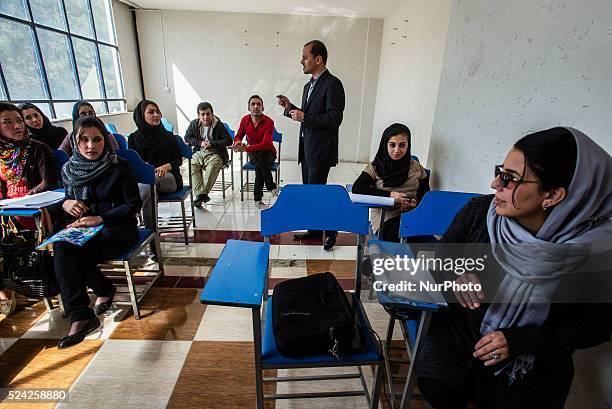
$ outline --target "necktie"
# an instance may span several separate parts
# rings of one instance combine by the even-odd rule
[[[310,81],[310,85],[307,96],[307,102],[308,102],[315,84],[316,81],[314,77],[311,77]]]

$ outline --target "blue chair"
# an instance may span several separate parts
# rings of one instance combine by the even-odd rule
[[[259,314],[253,314],[254,321],[255,358],[256,362],[257,408],[263,408],[263,400],[302,398],[311,398],[364,395],[370,408],[378,407],[383,371],[383,360],[366,314],[360,301],[361,283],[361,262],[364,251],[365,238],[368,232],[369,225],[367,208],[354,205],[343,187],[336,185],[287,185],[282,191],[273,207],[261,212],[261,233],[267,243],[271,236],[285,232],[308,229],[345,231],[359,234],[356,250],[356,260],[355,291],[348,294],[356,311],[358,322],[358,327],[365,344],[365,350],[359,353],[344,355],[337,359],[328,354],[301,358],[285,357],[279,353],[273,334],[272,323],[272,305],[269,301],[267,286],[263,293],[264,313],[265,320],[262,328],[259,319]],[[360,378],[364,389],[355,391],[341,391],[314,393],[264,395],[263,382],[276,382],[347,379]],[[263,370],[289,368],[311,368],[313,367],[356,367],[359,371],[340,375],[302,376],[263,378]],[[361,366],[375,366],[373,377],[374,383],[370,394],[368,393],[364,376]]]
[[[164,117],[161,118],[161,123],[167,131],[171,132],[172,134],[173,130],[173,125]]]
[[[160,227],[160,231],[168,232],[175,231],[183,231],[185,245],[189,245],[188,236],[188,229],[187,218],[185,208],[185,201],[189,196],[191,203],[191,222],[195,227],[195,215],[193,193],[191,187],[192,183],[191,172],[191,159],[193,154],[191,149],[183,140],[180,136],[175,135],[181,151],[182,157],[188,159],[189,185],[185,185],[175,193],[158,193],[158,203],[180,203],[181,207],[181,220],[177,223],[176,219],[172,217],[168,219],[163,220],[164,226]],[[175,227],[183,225],[179,230]]]
[[[231,146],[226,149],[229,149],[229,159],[227,165],[221,168],[221,182],[215,180],[212,190],[215,191],[221,191],[224,199],[227,197],[225,191],[229,188],[234,189],[234,184],[233,161],[233,150]],[[235,131],[231,129],[227,123],[223,123],[231,138],[233,140],[235,135]],[[224,172],[226,168],[229,169],[230,173],[231,182],[226,183],[225,178],[225,174]]]
[[[53,152],[58,172],[58,174],[61,178],[61,171],[64,164],[69,161],[68,155],[63,151],[58,149],[54,149]]]
[[[128,149],[128,145],[126,137],[121,134],[117,133],[112,133],[113,136],[117,142],[118,143],[119,149]]]
[[[418,304],[414,303],[403,306],[405,313],[411,318],[398,317],[390,314],[386,340],[383,347],[390,396],[399,398],[399,407],[394,400],[392,408],[405,408],[409,405],[415,380],[414,373],[414,365],[420,352],[428,330],[432,314],[438,309],[436,305],[430,304]],[[416,208],[409,212],[402,213],[400,221],[400,237],[403,243],[407,243],[410,237],[417,236],[439,236],[445,233],[458,211],[471,199],[480,195],[471,193],[444,191],[428,191]],[[400,320],[400,328],[404,337],[405,345],[410,361],[404,361],[409,365],[405,383],[401,394],[395,392],[394,380],[398,379],[390,370],[390,350],[395,349],[392,345],[392,336],[396,320]],[[389,255],[400,254],[402,244],[381,242],[379,246]],[[380,303],[385,294],[378,293]]]
[[[108,132],[113,134],[117,134],[118,133],[117,129],[115,125],[111,123],[106,123],[105,126]]]
[[[116,301],[116,303],[131,305],[133,309],[134,317],[137,321],[141,318],[140,307],[140,303],[151,287],[159,280],[163,280],[164,276],[164,268],[158,232],[155,230],[143,228],[139,228],[139,241],[134,247],[124,254],[108,262],[113,263],[120,263],[125,270],[130,301],[126,302]],[[154,167],[144,162],[135,150],[121,149],[116,152],[118,156],[128,161],[132,165],[138,183],[147,184],[151,186],[151,200],[155,200],[156,196],[156,189]],[[158,257],[158,269],[148,269],[144,270],[133,269],[131,265],[131,259],[145,250],[152,240],[156,246]],[[139,283],[139,287],[143,289],[139,292],[134,279],[135,273],[138,273],[138,280],[149,280],[146,284]],[[152,206],[152,212],[155,220],[157,212],[156,206]],[[117,273],[113,270],[105,270],[112,275]]]
[[[244,192],[253,191],[254,185],[249,182],[249,171],[255,171],[255,165],[248,161],[244,162],[244,152],[241,152],[240,156],[241,170],[240,177],[241,175],[241,186],[240,190],[241,194],[241,201],[245,200],[244,199]],[[282,138],[282,133],[280,133],[274,128],[272,139],[277,143],[277,157],[275,161],[272,166],[272,171],[275,172],[275,182],[279,187],[280,175],[281,152]],[[244,183],[244,173],[246,173],[246,183]]]

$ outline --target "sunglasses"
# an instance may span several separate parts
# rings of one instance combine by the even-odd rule
[[[537,181],[527,180],[508,172],[504,169],[503,165],[496,165],[494,168],[494,172],[495,178],[500,178],[500,184],[503,188],[507,188],[510,182],[513,182],[517,184],[522,183],[540,183]]]

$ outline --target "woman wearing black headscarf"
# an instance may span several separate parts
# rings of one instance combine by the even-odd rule
[[[116,290],[111,282],[97,267],[99,263],[116,257],[126,252],[138,242],[137,215],[142,205],[135,176],[130,164],[117,156],[109,147],[108,134],[102,121],[95,117],[90,116],[77,120],[73,134],[73,154],[62,170],[62,178],[65,188],[66,198],[63,204],[64,216],[69,227],[92,227],[104,224],[103,229],[81,247],[63,242],[54,243],[55,260],[55,271],[66,310],[70,315],[72,324],[68,334],[59,341],[58,348],[65,348],[79,343],[101,324],[96,315],[102,314],[110,308]],[[90,301],[86,291],[89,286],[98,297],[93,311],[89,306]]]
[[[423,167],[415,160],[411,158],[411,136],[409,128],[403,124],[393,123],[383,133],[377,153],[374,159],[364,170],[355,182],[352,189],[353,193],[387,197],[392,197],[395,202],[395,206],[386,209],[382,240],[399,242],[399,229],[401,213],[413,209],[420,201],[423,196],[429,189],[428,177]],[[372,223],[373,226],[380,226],[380,214],[375,211]]]
[[[45,143],[50,149],[58,149],[64,139],[68,133],[66,129],[62,127],[52,125],[48,117],[36,106],[30,103],[24,103],[19,106],[32,139]]]
[[[161,123],[162,115],[157,104],[149,100],[142,100],[133,111],[133,117],[138,130],[128,136],[128,148],[137,151],[142,159],[155,167],[157,190],[163,193],[172,193],[182,188],[183,184],[180,169],[182,162],[182,157],[179,145],[174,135],[166,130]],[[152,204],[150,200],[144,200],[143,212],[145,226],[150,228],[154,225],[151,209]],[[147,195],[142,190],[146,188],[141,185],[141,192],[143,197]]]
[[[77,120],[84,117],[89,116],[97,117],[95,110],[91,104],[87,101],[82,100],[77,102],[73,106],[72,115],[72,119],[73,131],[74,131]],[[58,149],[64,151],[69,157],[72,156],[72,133],[66,135]],[[108,136],[110,149],[115,151],[119,149],[119,146],[114,136],[109,133]]]

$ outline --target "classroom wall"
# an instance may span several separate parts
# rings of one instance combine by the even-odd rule
[[[137,129],[133,120],[133,112],[128,112],[126,113],[117,113],[113,114],[97,115],[104,123],[111,123],[115,125],[119,133],[120,133],[126,136]],[[72,121],[70,118],[69,120],[53,121],[53,124],[57,126],[62,126],[70,132],[72,131]]]
[[[296,105],[300,105],[303,87],[310,77],[303,74],[300,62],[303,44],[312,39],[322,39],[329,50],[328,69],[342,80],[346,95],[346,107],[340,133],[339,157],[344,161],[368,160],[377,87],[383,19],[373,19],[296,15],[138,10],[136,15],[146,97],[159,103],[164,115],[184,133],[189,121],[196,118],[196,103],[206,100],[212,103],[216,114],[235,129],[241,117],[247,113],[247,100],[250,95],[256,93],[263,97],[266,114],[274,120],[277,128],[284,136],[282,152],[284,158],[297,158],[299,124],[282,116],[282,110],[276,103],[275,95],[284,94]]]
[[[494,165],[502,162],[512,144],[527,133],[560,125],[568,125],[582,130],[609,151],[612,147],[612,95],[610,91],[612,51],[612,2],[605,0],[556,0],[518,0],[509,7],[507,3],[482,0],[461,1],[455,0],[451,17],[437,102],[428,161],[431,167],[434,186],[441,189],[488,192]]]
[[[426,0],[405,0],[385,18],[382,42],[378,85],[372,137],[370,149],[370,159],[375,156],[384,129],[392,123],[397,122],[404,123],[410,128],[412,136],[411,152],[419,158],[426,165],[445,47],[452,0],[442,0],[434,2]]]
[[[128,111],[131,111],[143,97],[142,92],[142,84],[140,74],[140,66],[138,58],[136,28],[133,21],[132,12],[126,4],[117,0],[113,0],[112,4],[115,23],[115,28],[119,50],[123,82]]]

